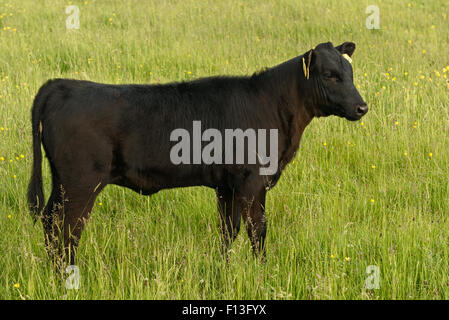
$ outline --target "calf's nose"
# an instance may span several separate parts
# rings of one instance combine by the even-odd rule
[[[368,106],[365,104],[361,105],[359,105],[356,107],[356,111],[357,115],[361,116],[365,115],[368,111]]]

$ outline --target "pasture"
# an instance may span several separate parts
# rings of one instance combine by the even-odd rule
[[[444,0],[358,1],[215,1],[209,0],[175,1],[64,1],[0,0],[0,299],[449,299],[449,55],[449,3]],[[215,194],[213,190],[197,187],[162,191],[150,197],[141,196],[124,188],[109,186],[99,195],[80,243],[77,262],[81,278],[79,290],[68,290],[54,272],[45,252],[41,221],[34,225],[27,208],[26,193],[32,162],[30,109],[37,90],[49,78],[73,78],[109,83],[153,83],[187,80],[214,75],[246,75],[302,54],[319,43],[328,41],[337,45],[352,40],[358,46],[353,56],[354,82],[371,110],[361,121],[352,122],[336,117],[314,119],[305,132],[295,159],[284,172],[277,186],[268,193],[266,207],[268,223],[266,264],[253,257],[244,227],[230,250],[228,263],[223,259]],[[366,29],[366,6],[376,4],[380,10],[380,30]],[[76,4],[80,11],[80,29],[67,30],[65,7]],[[366,285],[368,265],[379,272],[379,289],[372,289]],[[51,187],[49,163],[44,159],[44,187],[47,198]]]

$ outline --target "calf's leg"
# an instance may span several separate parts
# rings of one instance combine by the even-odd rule
[[[46,230],[53,232],[52,239],[57,239],[57,243],[59,258],[71,265],[75,264],[76,250],[84,227],[88,219],[96,198],[101,191],[109,182],[112,158],[112,145],[95,126],[87,126],[81,119],[61,125],[53,130],[61,133],[48,139],[46,151],[49,155],[52,171],[54,193],[60,192],[60,196],[56,197],[59,203],[54,211]],[[51,206],[47,205],[50,211]]]
[[[252,246],[253,251],[256,255],[260,255],[265,259],[265,252],[264,243],[266,235],[265,201],[266,193],[265,189],[261,188],[241,188],[240,190],[222,189],[217,189],[217,193],[222,231],[225,253],[237,236],[240,228],[241,217],[243,217]],[[259,190],[257,192],[253,190]]]
[[[220,216],[221,225],[223,242],[223,249],[225,254],[229,248],[230,244],[234,241],[237,236],[240,229],[241,213],[239,204],[235,201],[234,192],[232,189],[224,188],[218,188],[216,191],[218,202],[218,208]]]
[[[63,203],[63,190],[60,189],[61,185],[57,183],[53,185],[53,189],[51,193],[50,197],[44,209],[41,219],[43,225],[45,242],[45,247],[48,254],[53,263],[59,266],[61,262],[59,258],[61,257],[62,247],[61,242],[62,244],[61,234],[62,226],[61,222],[63,213],[62,209]]]
[[[47,251],[55,264],[60,268],[66,261],[70,266],[76,263],[76,252],[82,231],[88,219],[95,200],[102,188],[99,183],[97,186],[72,188],[66,191],[63,185],[59,185],[59,188],[55,187],[45,209],[42,219],[44,227],[44,232]]]
[[[88,188],[76,189],[67,192],[67,200],[64,206],[63,229],[62,227],[63,234],[64,254],[69,265],[75,264],[76,260],[76,253],[83,229],[89,217],[96,198],[103,187],[101,185],[101,181],[95,186],[91,185]]]
[[[260,191],[253,194],[242,195],[240,201],[242,205],[242,216],[245,223],[248,235],[250,239],[253,251],[257,256],[261,256],[264,260],[266,254],[264,245],[266,234],[266,227],[265,204],[266,192],[264,189]]]

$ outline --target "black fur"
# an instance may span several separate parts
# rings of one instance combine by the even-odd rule
[[[347,43],[335,48],[328,43],[320,45],[315,49],[279,65],[248,77],[212,77],[186,82],[152,85],[113,85],[74,80],[56,79],[48,81],[39,91],[34,101],[32,116],[34,165],[28,193],[30,208],[36,217],[41,214],[48,246],[57,249],[58,254],[62,254],[59,233],[63,233],[65,251],[73,264],[76,247],[96,196],[108,183],[130,188],[143,194],[152,194],[162,189],[202,185],[216,189],[225,249],[238,233],[242,216],[255,251],[262,251],[266,232],[265,201],[266,191],[275,185],[285,167],[292,159],[297,151],[302,133],[313,117],[334,114],[354,120],[364,115],[366,106],[352,83],[352,68],[340,53],[351,55],[356,46]],[[174,142],[170,142],[170,133],[177,128],[184,128],[190,131],[194,120],[200,120],[203,128],[230,129],[278,129],[278,171],[272,176],[259,175],[259,165],[174,165],[168,157]],[[53,183],[52,194],[44,210],[43,203],[41,164],[41,141],[50,163]],[[303,56],[310,67],[310,78],[306,80],[303,70]]]

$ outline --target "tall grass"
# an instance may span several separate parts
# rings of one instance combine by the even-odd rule
[[[426,1],[379,1],[381,30],[365,29],[366,7],[373,1],[220,1],[204,0],[182,1],[73,1],[80,9],[80,30],[67,30],[65,25],[67,1],[0,1],[0,299],[179,299],[449,299],[449,179],[448,175],[449,109],[448,3],[444,0]],[[30,116],[32,100],[41,84],[52,77],[74,78],[111,83],[154,83],[189,79],[218,74],[250,74],[267,66],[276,65],[326,40],[336,44],[352,40],[358,45],[353,60],[355,82],[371,110],[361,122],[351,122],[335,117],[314,120],[306,130],[297,155],[267,199],[268,236],[267,241],[267,262],[263,264],[252,256],[248,239],[244,230],[233,245],[227,265],[220,252],[219,223],[214,191],[204,188],[191,188],[163,191],[151,197],[143,197],[123,188],[109,186],[100,194],[80,244],[78,265],[81,273],[80,290],[67,290],[51,268],[44,249],[42,226],[39,222],[34,226],[28,214],[25,194],[32,163]],[[378,266],[380,274],[380,288],[371,290],[364,286],[369,265]],[[50,174],[46,162],[44,173],[46,195],[50,188]]]

